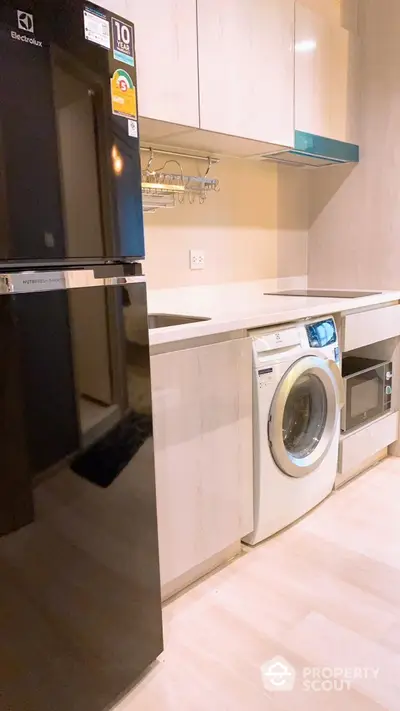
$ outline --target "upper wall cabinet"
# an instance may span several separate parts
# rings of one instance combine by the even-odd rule
[[[138,67],[139,116],[199,128],[197,49],[196,10],[196,0],[126,0],[126,15],[135,25],[136,54]]]
[[[127,11],[127,5],[130,0],[96,0],[96,4],[110,11],[122,16],[122,17],[126,17]]]
[[[200,127],[206,130],[289,146],[294,146],[294,0],[198,0],[198,29],[200,96]]]
[[[342,141],[352,140],[349,134],[349,55],[350,33],[325,17],[296,2],[295,43],[295,126],[297,130]]]

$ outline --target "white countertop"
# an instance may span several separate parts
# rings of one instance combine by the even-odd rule
[[[394,301],[400,300],[400,291],[390,291],[366,297],[352,298],[300,297],[274,295],[263,296],[265,291],[271,291],[270,282],[250,282],[218,286],[188,287],[160,290],[148,290],[148,314],[160,313],[208,318],[211,320],[150,330],[150,346],[179,342],[179,341],[245,329],[246,330],[303,319],[363,309]]]

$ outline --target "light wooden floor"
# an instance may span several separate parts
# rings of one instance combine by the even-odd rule
[[[162,658],[130,695],[119,704],[118,711],[340,711],[400,710],[400,459],[389,458],[337,493],[292,528],[247,553],[166,606],[164,610],[166,650]],[[261,684],[260,665],[276,655],[284,656],[301,673],[303,666],[380,667],[378,680],[355,680],[351,691],[306,692],[297,681],[293,692],[266,692]]]

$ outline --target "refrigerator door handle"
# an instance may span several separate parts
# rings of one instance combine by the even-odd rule
[[[75,270],[36,272],[22,272],[16,273],[0,274],[0,295],[9,295],[81,288],[122,286],[131,284],[146,283],[146,276],[139,276],[122,275],[114,276],[101,276],[95,273],[93,269],[79,269]]]

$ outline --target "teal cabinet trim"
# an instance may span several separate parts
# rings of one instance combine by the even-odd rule
[[[308,155],[315,158],[329,159],[333,162],[342,163],[350,162],[355,163],[359,163],[359,147],[358,145],[327,138],[301,131],[295,130],[295,148],[289,152],[293,155]]]

